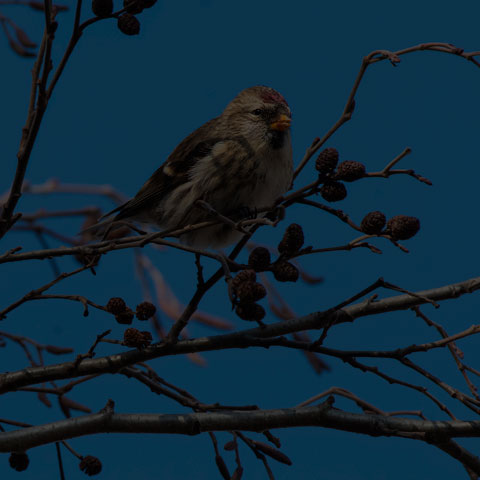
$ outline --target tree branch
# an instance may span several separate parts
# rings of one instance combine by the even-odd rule
[[[205,432],[238,430],[260,432],[276,428],[310,427],[314,426],[377,436],[402,436],[406,433],[422,433],[427,435],[429,442],[438,445],[456,437],[480,437],[480,421],[464,421],[454,420],[441,422],[398,417],[345,412],[331,407],[327,402],[318,406],[241,412],[223,412],[180,414],[120,414],[105,412],[77,417],[0,434],[0,452],[21,451],[54,442],[85,435],[103,433],[146,433],[195,435]],[[480,460],[472,454],[467,455],[462,452],[461,461],[478,474],[480,470]]]
[[[167,356],[198,352],[264,346],[260,339],[269,338],[305,330],[320,329],[330,324],[334,325],[347,322],[351,322],[360,317],[407,309],[426,303],[426,298],[437,301],[455,298],[480,289],[480,276],[462,282],[416,293],[419,296],[400,295],[376,301],[369,300],[335,311],[316,312],[301,317],[274,323],[261,328],[255,328],[229,334],[178,341],[177,343],[162,343],[148,347],[143,350],[131,350],[123,353],[92,359],[85,359],[80,365],[70,362],[48,366],[32,367],[0,375],[0,394],[21,387],[47,381],[101,373],[115,373],[122,368],[147,360]]]

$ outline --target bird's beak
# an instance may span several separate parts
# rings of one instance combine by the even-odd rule
[[[275,121],[270,124],[270,129],[280,131],[284,131],[290,128],[291,120],[287,115],[283,114],[280,115],[280,116],[275,119]]]

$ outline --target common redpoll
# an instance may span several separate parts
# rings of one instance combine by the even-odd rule
[[[110,229],[123,222],[134,221],[159,227],[163,229],[175,229],[213,219],[211,214],[194,204],[198,200],[206,201],[215,211],[234,219],[238,212],[271,205],[288,190],[291,183],[293,170],[290,130],[291,111],[284,97],[272,88],[264,86],[254,86],[241,91],[227,106],[221,115],[207,122],[184,139],[131,200],[108,213],[105,218],[117,213],[115,217],[101,221],[95,228]],[[223,247],[239,239],[242,234],[226,224],[219,224],[184,234],[179,238],[182,242],[199,247]]]

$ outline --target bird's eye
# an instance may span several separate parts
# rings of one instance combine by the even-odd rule
[[[254,115],[258,116],[262,114],[263,112],[263,110],[261,109],[256,109],[251,112]]]

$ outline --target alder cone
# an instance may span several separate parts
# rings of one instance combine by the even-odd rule
[[[152,6],[156,4],[157,0],[141,0],[141,5],[142,3],[143,8],[147,9],[152,7]]]
[[[248,263],[255,271],[265,271],[269,266],[271,262],[271,258],[270,253],[267,248],[263,247],[257,247],[252,250],[249,256]]]
[[[266,291],[265,287],[261,284],[256,282],[249,281],[245,281],[238,285],[235,290],[235,294],[239,299],[240,303],[249,303],[257,301],[265,297],[266,295]]]
[[[29,459],[27,454],[24,452],[13,452],[10,454],[9,461],[10,467],[15,470],[19,472],[21,471],[25,471],[28,467],[29,463]]]
[[[304,242],[304,235],[302,227],[298,224],[295,223],[288,226],[282,239],[278,246],[278,249],[281,254],[292,255],[298,251],[303,246]]]
[[[333,202],[340,201],[346,198],[347,194],[346,188],[341,182],[333,181],[329,181],[322,186],[319,191],[321,195],[325,200],[329,202]]]
[[[119,315],[127,310],[127,306],[125,302],[122,298],[118,297],[111,297],[106,306],[107,311],[115,315]]]
[[[110,15],[113,11],[113,0],[92,0],[91,8],[93,13],[98,17],[105,17]]]
[[[339,159],[339,155],[338,151],[334,148],[330,147],[323,150],[318,156],[316,160],[316,164],[315,165],[318,172],[324,174],[332,173],[335,169],[337,165]]]
[[[242,319],[248,321],[259,321],[264,318],[266,313],[264,308],[260,305],[256,303],[244,303],[246,304],[241,304],[236,307],[236,314]]]
[[[365,233],[371,235],[376,234],[380,234],[385,226],[386,222],[386,217],[382,212],[378,211],[374,211],[367,214],[363,219],[361,223],[361,230]]]
[[[345,181],[350,182],[357,180],[365,176],[366,170],[365,165],[359,162],[351,161],[342,161],[338,166],[335,178],[341,180]]]
[[[131,14],[137,14],[142,12],[144,8],[142,4],[143,2],[140,0],[123,0],[123,5],[127,12]]]
[[[256,280],[256,274],[254,270],[250,269],[246,270],[243,270],[238,273],[233,279],[231,285],[234,292],[236,292],[237,288],[244,282],[255,282]]]
[[[79,465],[80,470],[82,470],[86,475],[91,476],[97,475],[101,472],[102,468],[102,464],[98,458],[90,455],[86,455],[88,456],[83,457]]]
[[[420,228],[420,222],[418,218],[404,215],[398,215],[393,217],[388,221],[386,231],[396,240],[406,240],[411,238],[417,234]]]
[[[156,307],[151,303],[146,301],[139,304],[136,309],[136,315],[138,319],[142,321],[147,320],[153,316],[156,312]]]
[[[273,272],[274,276],[277,281],[284,282],[296,282],[299,277],[299,272],[297,268],[292,263],[288,262],[279,262],[274,265]]]
[[[116,321],[120,324],[131,324],[133,320],[134,316],[134,312],[129,308],[128,307],[125,311],[120,313],[115,316]]]
[[[139,349],[142,349],[150,345],[152,341],[152,336],[150,332],[146,331],[140,331],[134,328],[129,328],[125,330],[123,342],[125,346],[132,347]]]
[[[137,18],[133,15],[129,13],[125,13],[118,17],[117,26],[121,32],[127,35],[137,35],[140,31],[140,23]]]

